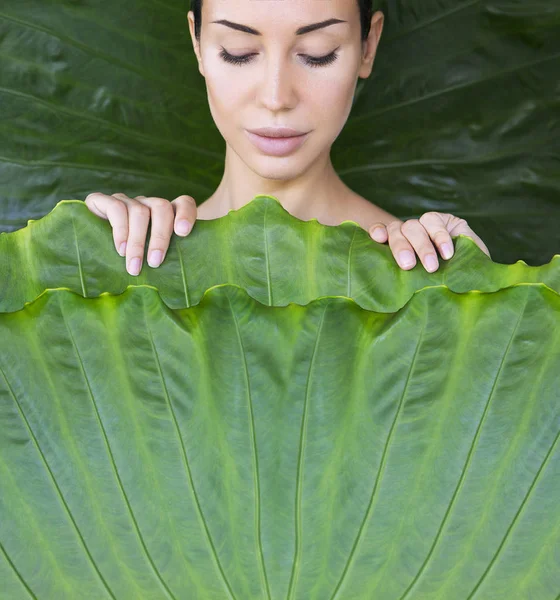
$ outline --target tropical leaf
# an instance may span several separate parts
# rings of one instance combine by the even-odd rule
[[[375,286],[365,293],[357,282],[351,289],[370,307],[385,301],[384,310],[370,310],[345,294],[316,297],[313,291],[340,287],[341,270],[322,268],[319,280],[296,285],[306,259],[313,255],[315,265],[343,265],[349,255],[344,239],[361,236],[355,223],[326,227],[292,218],[273,198],[262,197],[221,219],[198,223],[191,235],[170,249],[169,258],[185,253],[184,273],[208,256],[204,242],[244,250],[222,266],[231,280],[192,293],[190,307],[170,308],[182,271],[170,271],[154,285],[143,278],[120,293],[122,264],[110,262],[111,234],[105,224],[93,231],[93,216],[80,202],[61,202],[51,214],[20,231],[2,236],[2,255],[28,253],[19,288],[2,263],[2,290],[9,289],[0,321],[0,593],[1,599],[287,599],[291,600],[548,599],[558,595],[560,460],[560,294],[540,280],[543,274],[557,282],[560,268],[556,258],[548,267],[504,266],[485,260],[470,281],[484,282],[495,291],[481,292],[459,276],[466,254],[485,254],[461,235],[454,258],[445,265],[448,281],[462,282],[468,291],[455,293],[433,273],[414,288],[415,272],[402,272],[383,246],[359,244],[357,272],[364,278],[367,263],[379,267]],[[284,263],[261,241],[273,234],[284,241]],[[89,298],[64,286],[77,280],[76,249]],[[256,298],[286,301],[285,306],[269,305]],[[297,277],[285,267],[288,250]],[[40,294],[22,307],[18,304],[43,287]],[[59,256],[70,248],[65,266]],[[108,258],[105,280],[101,265]]]
[[[487,244],[495,261],[510,264],[521,259],[534,266],[548,262],[560,249],[557,226],[560,221],[560,100],[557,83],[560,66],[560,4],[555,0],[534,0],[521,6],[517,0],[386,0],[374,3],[387,17],[371,78],[358,81],[350,119],[332,148],[333,164],[349,187],[403,220],[434,210],[463,216]],[[0,9],[0,148],[0,231],[13,231],[50,212],[62,198],[84,198],[92,191],[173,198],[190,193],[200,204],[215,191],[223,175],[224,141],[214,125],[188,31],[188,0],[133,0],[82,2],[71,0],[4,0]]]
[[[414,292],[428,285],[443,284],[458,294],[471,290],[490,292],[519,283],[540,282],[560,293],[560,255],[555,255],[550,263],[537,267],[529,267],[522,261],[509,265],[495,263],[468,237],[463,235],[452,237],[457,250],[450,261],[440,260],[439,270],[430,275],[419,262],[410,272],[394,268],[396,263],[390,248],[372,241],[368,233],[352,220],[335,227],[320,224],[316,219],[300,221],[287,212],[274,196],[258,196],[241,209],[229,212],[228,218],[198,221],[188,238],[173,236],[163,265],[152,270],[144,260],[142,273],[137,277],[130,276],[125,268],[125,260],[116,253],[110,223],[93,214],[81,200],[61,201],[47,216],[12,234],[0,234],[0,271],[6,293],[0,296],[0,311],[8,312],[20,309],[47,289],[64,287],[86,297],[95,297],[106,292],[119,295],[131,284],[148,284],[157,288],[164,302],[171,308],[185,308],[197,304],[206,290],[218,284],[231,283],[241,286],[259,303],[282,307],[291,302],[306,304],[316,298],[329,295],[350,297],[367,310],[393,312],[404,306]]]

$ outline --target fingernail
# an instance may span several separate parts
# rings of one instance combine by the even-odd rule
[[[382,228],[378,227],[376,227],[371,234],[372,238],[376,240],[377,241],[381,241],[381,240],[383,236],[383,232]]]
[[[427,270],[430,272],[434,272],[438,267],[438,262],[436,258],[432,253],[425,258],[425,262]]]
[[[149,256],[148,261],[149,266],[153,267],[154,268],[158,267],[161,263],[163,258],[163,254],[161,250],[156,250],[151,252]]]
[[[192,226],[191,225],[189,221],[185,220],[181,220],[177,222],[176,229],[177,233],[181,235],[187,235],[190,231]]]
[[[414,256],[412,252],[408,251],[402,251],[399,255],[399,263],[401,267],[406,268],[411,267],[414,263]]]
[[[129,272],[130,274],[135,276],[139,274],[141,266],[141,259],[139,258],[135,258],[130,261],[129,266]]]
[[[453,250],[449,243],[443,243],[441,247],[442,254],[444,258],[444,259],[448,259],[452,257],[453,253]]]
[[[120,247],[119,251],[120,255],[124,257],[126,253],[126,250],[127,242],[123,242]]]

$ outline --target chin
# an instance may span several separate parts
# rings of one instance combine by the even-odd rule
[[[293,157],[279,158],[265,156],[260,158],[264,160],[253,161],[248,165],[256,174],[265,179],[283,181],[287,181],[300,177],[308,168]]]

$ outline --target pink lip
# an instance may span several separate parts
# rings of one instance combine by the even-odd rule
[[[306,134],[306,132],[301,131],[290,128],[283,126],[279,127],[269,127],[247,130],[251,133],[262,136],[267,137],[275,138],[280,137],[295,137]]]
[[[246,130],[246,132],[251,142],[260,150],[264,153],[273,156],[284,156],[290,154],[303,145],[309,134],[305,134],[291,137],[277,137],[275,138],[258,135]]]

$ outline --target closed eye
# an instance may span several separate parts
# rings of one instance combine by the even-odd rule
[[[304,62],[309,66],[314,67],[320,67],[329,65],[335,62],[339,56],[337,52],[338,48],[331,53],[325,56],[319,57],[315,57],[307,55],[299,55],[304,58]],[[236,65],[241,65],[249,63],[256,54],[250,54],[239,56],[230,55],[223,47],[219,54],[219,55],[225,62]]]

